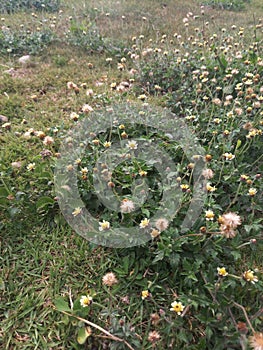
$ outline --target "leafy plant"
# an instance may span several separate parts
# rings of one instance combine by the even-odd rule
[[[16,31],[9,28],[4,28],[0,33],[0,52],[5,55],[9,54],[14,55],[30,54],[34,54],[38,53],[48,46],[54,39],[54,35],[51,30],[46,29],[39,31],[32,31],[24,30]]]
[[[25,10],[32,11],[42,11],[55,12],[59,10],[60,6],[60,0],[2,0],[0,6],[0,13],[11,13],[20,11]]]
[[[233,11],[239,11],[244,9],[245,8],[245,4],[250,2],[250,0],[211,0],[202,3],[203,5],[210,6],[213,8]]]

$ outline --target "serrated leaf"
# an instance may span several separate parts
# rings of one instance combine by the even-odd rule
[[[163,260],[164,256],[164,251],[159,251],[153,261],[153,263],[155,263],[159,261]]]
[[[50,197],[44,196],[45,197],[41,197],[37,202],[36,205],[37,209],[41,209],[49,205],[53,205],[55,203],[54,199]]]
[[[64,299],[63,297],[58,297],[54,302],[54,304],[57,310],[60,311],[70,312],[71,310],[68,304]]]
[[[91,334],[91,330],[86,328],[80,328],[78,332],[77,338],[77,342],[82,345],[83,344],[85,343],[87,339]]]
[[[141,211],[148,219],[150,216],[150,211],[148,209],[144,208],[142,208]]]

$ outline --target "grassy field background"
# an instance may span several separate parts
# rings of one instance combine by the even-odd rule
[[[131,0],[70,1],[63,0],[55,13],[32,9],[1,14],[0,51],[0,114],[8,119],[1,119],[0,142],[1,146],[0,217],[1,240],[0,245],[0,349],[128,349],[127,342],[133,349],[251,349],[247,339],[251,331],[246,317],[247,312],[255,330],[262,333],[262,283],[237,286],[234,293],[230,284],[221,292],[224,296],[241,295],[235,309],[226,301],[224,306],[229,312],[227,322],[217,308],[215,314],[196,313],[199,307],[209,308],[202,298],[202,286],[206,280],[202,272],[206,273],[213,262],[194,268],[188,271],[188,276],[194,273],[192,285],[180,280],[180,267],[175,268],[165,260],[154,263],[156,243],[127,249],[113,249],[90,244],[71,229],[62,216],[55,201],[50,204],[40,202],[42,197],[55,198],[53,177],[54,163],[60,142],[56,129],[62,131],[72,127],[71,112],[81,112],[81,106],[88,103],[94,110],[129,101],[138,101],[138,96],[146,94],[148,104],[166,107],[173,92],[163,87],[163,93],[151,93],[142,77],[130,89],[119,90],[114,87],[122,82],[133,82],[130,70],[137,68],[129,53],[133,52],[135,41],[139,51],[151,43],[172,51],[169,41],[160,43],[164,34],[174,41],[174,33],[180,33],[186,42],[198,26],[207,39],[214,33],[219,37],[230,32],[233,25],[244,34],[242,50],[254,42],[258,43],[258,56],[262,55],[262,35],[263,5],[261,0],[245,1],[242,9],[235,1],[232,10],[225,9],[227,1],[211,2],[204,5],[198,1],[146,0],[142,2]],[[252,212],[244,209],[252,205],[242,199],[229,209],[240,213],[244,221],[249,215],[246,234],[232,246],[222,244],[230,251],[247,242],[241,255],[232,258],[236,274],[252,269],[262,278],[262,180],[260,176],[253,181],[254,187],[258,188],[258,198]],[[91,326],[92,333],[83,345],[77,341],[77,334],[84,326],[83,321],[62,314],[55,310],[55,301],[62,296],[67,303],[89,293],[93,298],[93,306],[78,314],[93,322],[117,337],[125,339],[127,343],[115,339]],[[251,163],[245,157],[240,164],[240,173],[262,174],[262,135],[251,153]],[[169,310],[171,302],[180,294],[185,294],[184,305],[192,299],[191,312],[187,318],[174,317]],[[40,153],[43,149],[43,138],[36,136],[35,130],[54,137],[55,142],[49,148],[53,156],[42,162]],[[257,109],[254,119],[244,116],[244,123],[250,121],[257,129],[262,130],[262,109]],[[119,282],[110,288],[101,279],[109,272],[114,272]],[[259,75],[255,93],[262,98],[262,69],[258,67]],[[153,296],[148,302],[141,299],[141,291],[149,289]],[[216,265],[224,263],[222,250],[213,256]],[[195,244],[191,240],[184,256],[195,254]],[[19,57],[30,53],[31,59],[25,64],[18,63]],[[79,91],[68,90],[67,82],[73,82],[79,87]],[[37,163],[36,171],[28,171],[27,165]],[[126,57],[124,70],[117,64]],[[187,296],[187,288],[197,292]],[[190,72],[185,78],[191,86]],[[184,18],[189,18],[189,26],[185,26]],[[216,210],[216,201],[208,203]],[[258,245],[250,244],[252,239],[257,239]],[[211,285],[207,295],[214,294]],[[87,95],[87,89],[92,89],[91,97]],[[7,29],[9,37],[2,34]],[[200,61],[196,61],[196,66],[200,68]],[[164,237],[163,245],[169,245]],[[231,128],[230,123],[222,130]],[[217,251],[213,245],[210,251]],[[214,324],[210,330],[208,324]],[[139,36],[143,38],[140,45]]]

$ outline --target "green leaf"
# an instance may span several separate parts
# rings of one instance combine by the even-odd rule
[[[5,198],[0,198],[0,207],[7,208],[9,204],[8,200]]]
[[[63,297],[58,297],[54,302],[54,304],[57,310],[60,311],[70,312],[71,310],[68,304],[64,299]]]
[[[83,344],[85,343],[87,339],[91,334],[92,333],[85,328],[80,328],[78,332],[77,338],[77,342],[82,345]]]
[[[169,256],[169,260],[172,267],[177,267],[180,261],[180,254],[175,253],[171,253]]]
[[[5,198],[10,194],[6,188],[2,187],[0,187],[0,198]]]
[[[164,251],[158,251],[158,252],[155,257],[153,261],[153,263],[155,263],[159,261],[163,260],[164,256]]]
[[[141,212],[148,218],[150,217],[150,211],[149,210],[145,208],[141,208]]]
[[[1,277],[0,280],[0,290],[4,291],[5,289],[5,283],[3,279]]]
[[[55,202],[55,200],[50,197],[45,196],[41,197],[37,202],[36,205],[37,209],[41,209],[49,205],[53,205]]]
[[[239,138],[236,145],[236,150],[241,146],[242,142]]]
[[[64,315],[62,318],[62,320],[61,320],[63,324],[68,325],[69,323],[69,316],[68,315]]]

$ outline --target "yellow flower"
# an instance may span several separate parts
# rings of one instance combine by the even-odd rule
[[[90,305],[92,302],[92,297],[88,295],[86,296],[81,296],[80,301],[80,303],[82,307],[86,307]]]
[[[138,145],[136,141],[132,140],[128,141],[128,142],[126,146],[130,149],[134,149],[133,150],[137,149]]]
[[[79,119],[79,115],[77,113],[73,112],[70,114],[70,119],[76,121]]]
[[[258,278],[255,276],[254,275],[254,271],[250,270],[248,270],[243,273],[243,278],[247,281],[253,283],[251,284],[255,284],[255,282],[258,282]]]
[[[183,192],[185,192],[189,189],[189,185],[185,184],[184,184],[180,185],[180,186]]]
[[[219,124],[223,121],[219,118],[216,118],[213,120],[216,124]]]
[[[236,156],[231,153],[224,153],[223,156],[226,160],[233,160],[235,157]]]
[[[223,276],[223,277],[228,275],[228,273],[225,268],[226,267],[220,267],[222,268],[218,267],[217,266],[217,271],[219,276]]]
[[[147,172],[142,170],[140,172],[139,170],[139,175],[142,176],[142,177],[147,175]]]
[[[144,94],[140,95],[139,94],[138,99],[140,99],[142,101],[143,101],[148,97]]]
[[[107,221],[103,220],[102,222],[99,222],[99,231],[101,231],[108,230],[110,227],[110,223]]]
[[[92,140],[92,143],[97,146],[97,144],[98,146],[100,142],[99,139],[96,139]]]
[[[77,209],[76,207],[72,213],[73,216],[75,217],[81,213],[82,209],[83,208],[77,207]]]
[[[253,197],[254,196],[256,195],[257,191],[258,190],[254,188],[250,188],[248,192],[249,196]]]
[[[81,169],[81,171],[82,175],[86,175],[88,172],[88,171],[87,167],[85,167]]]
[[[150,297],[150,292],[148,290],[144,290],[141,292],[141,296],[142,300],[144,300],[149,297]]]
[[[75,161],[76,166],[77,165],[81,164],[81,159],[79,158],[78,157]]]
[[[215,215],[213,211],[211,210],[209,210],[205,212],[205,216],[207,221],[213,221]]]
[[[150,234],[151,234],[151,236],[153,239],[159,236],[160,235],[160,231],[156,229],[153,229]]]
[[[139,228],[147,228],[145,227],[149,226],[149,222],[150,220],[146,218],[142,220],[141,221],[141,222],[139,226],[141,227]]]
[[[27,167],[28,172],[29,171],[33,171],[35,168],[35,163],[29,163]]]
[[[181,312],[184,310],[185,306],[180,302],[175,301],[171,304],[172,308],[171,306],[170,311],[174,311],[175,312],[179,315],[181,315]]]
[[[242,181],[245,181],[249,179],[249,176],[248,176],[244,174],[243,173],[240,177],[241,182]]]
[[[216,191],[216,187],[212,186],[208,183],[207,182],[206,189],[208,192],[212,192]]]
[[[109,148],[111,146],[111,142],[107,141],[104,143],[104,147],[107,148]]]

